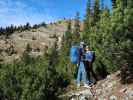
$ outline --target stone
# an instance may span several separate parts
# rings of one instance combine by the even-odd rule
[[[130,99],[133,99],[133,91],[130,91],[128,94]]]
[[[109,100],[117,100],[117,97],[113,95],[111,96],[110,96]]]
[[[103,89],[96,89],[96,94],[99,95],[101,94],[102,90]]]
[[[120,93],[125,93],[127,90],[127,88],[124,88],[120,90]]]
[[[69,100],[93,100],[92,97],[93,99],[93,95],[89,89],[84,89],[86,90],[72,92],[67,94],[68,95],[64,95],[69,98]],[[63,97],[65,96],[60,96]],[[90,99],[90,98],[91,98],[92,99]]]
[[[111,88],[113,85],[113,83],[109,83],[108,86],[108,88]]]
[[[108,74],[107,79],[110,79],[111,77],[111,75],[109,75]]]
[[[110,88],[114,88],[113,87],[116,83],[116,81],[113,81],[108,84],[108,89]]]
[[[106,100],[102,97],[98,97],[98,100]]]
[[[130,98],[126,97],[121,100],[130,100],[128,99]]]
[[[102,84],[103,89],[106,85],[104,84]]]
[[[85,100],[86,97],[82,95],[81,96],[80,95],[78,99],[81,100]]]

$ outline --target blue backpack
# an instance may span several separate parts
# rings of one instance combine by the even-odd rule
[[[76,64],[78,63],[79,51],[78,53],[79,47],[77,46],[72,46],[70,49],[70,59],[71,63]]]

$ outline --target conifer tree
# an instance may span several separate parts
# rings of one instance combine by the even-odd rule
[[[96,24],[100,19],[100,4],[99,0],[95,0],[94,5],[94,20],[93,22],[96,26]]]
[[[133,0],[127,0],[128,9],[129,8],[133,8]]]
[[[116,0],[112,0],[112,5],[114,9],[116,6]]]
[[[91,0],[88,0],[87,5],[86,14],[84,22],[84,32],[87,33],[89,32],[90,24],[91,11]]]
[[[80,17],[78,16],[80,16],[79,12],[77,12],[75,18],[74,30],[74,34],[78,37],[80,36]]]
[[[69,20],[68,23],[67,29],[65,33],[64,40],[63,41],[65,45],[69,45],[70,46],[71,45],[72,37],[72,31],[71,20]]]
[[[127,0],[122,0],[123,8],[124,10],[127,6]]]
[[[29,30],[31,27],[29,22],[28,21],[24,27],[25,30]]]

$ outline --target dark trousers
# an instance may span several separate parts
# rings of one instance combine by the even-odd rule
[[[88,79],[90,79],[90,73],[91,73],[93,77],[97,82],[98,80],[97,75],[95,73],[93,69],[92,62],[87,61],[83,62],[85,63],[86,70]]]

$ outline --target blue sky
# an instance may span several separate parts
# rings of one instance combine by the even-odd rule
[[[81,18],[83,18],[85,16],[86,4],[87,0],[0,0],[0,26],[7,26],[12,24],[16,25],[25,24],[26,22],[30,22],[32,25],[35,24],[39,23],[44,21],[48,23],[52,21],[52,22],[65,17],[66,18],[72,18],[74,17],[76,12],[79,11],[80,13]],[[111,8],[111,1],[109,0],[103,0],[106,1],[105,4],[106,5],[110,8]]]

